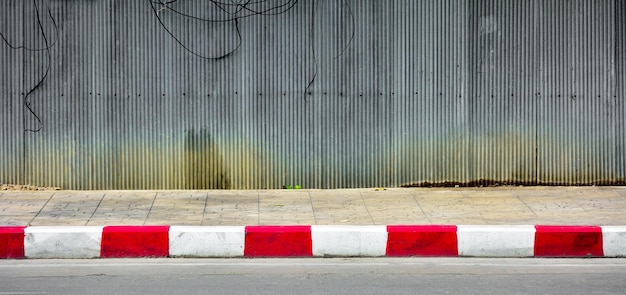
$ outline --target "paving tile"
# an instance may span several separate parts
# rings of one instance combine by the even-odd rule
[[[108,218],[113,220],[113,224],[130,219],[134,225],[140,219],[142,224],[148,215],[156,196],[156,193],[144,192],[130,192],[124,193],[114,192],[112,193],[107,193],[102,199],[92,218],[89,222],[90,225],[96,222],[96,221],[102,223],[104,219]],[[104,222],[108,224],[112,223]]]
[[[0,200],[4,200],[8,199],[15,200],[48,200],[59,191],[52,191],[40,192],[32,191],[34,192],[12,191],[4,191],[0,197]]]
[[[314,210],[330,209],[351,208],[357,208],[361,210],[365,210],[365,204],[363,200],[357,191],[356,194],[346,194],[335,196],[317,196],[311,195],[312,202]]]
[[[169,221],[184,225],[192,224],[199,225],[202,223],[205,207],[208,197],[207,193],[199,192],[168,192],[166,193],[158,193],[156,196],[144,223],[147,224],[163,224]]]
[[[201,190],[203,191],[187,190],[174,190],[170,191],[155,191],[157,197],[183,199],[188,199],[193,198],[204,199],[213,191],[209,191]]]
[[[84,217],[88,218],[91,217],[93,212],[85,211],[83,211],[78,208],[74,210],[63,210],[47,211],[43,211],[34,218],[38,218],[44,217],[48,218],[54,218],[75,217]]]
[[[456,211],[448,210],[440,210],[442,211],[425,212],[426,214],[429,218],[438,217],[480,217],[481,213],[477,211],[471,210],[460,210]]]
[[[306,218],[274,218],[260,219],[259,221],[259,225],[310,225],[315,224],[315,220],[313,218],[309,217],[304,217]]]
[[[83,192],[60,192],[53,196],[41,211],[35,218],[32,223],[35,224],[45,224],[45,222],[53,223],[54,219],[59,219],[59,221],[54,222],[54,224],[76,223],[82,225],[86,224],[89,219],[95,211],[103,196],[103,193]],[[66,221],[61,219],[67,219]]]
[[[32,220],[35,224],[42,225],[84,224],[93,225],[139,225],[143,224],[178,225],[243,225],[266,224],[577,224],[626,225],[626,187],[498,187],[489,188],[393,188],[382,191],[370,189],[310,190],[209,191],[103,191],[3,192],[0,196],[0,225],[25,225]]]
[[[316,221],[318,225],[373,225],[374,223],[370,217],[365,217],[343,216],[333,218],[331,217],[316,217]]]
[[[408,206],[388,205],[386,206],[367,206],[367,212],[371,215],[389,215],[391,216],[396,215],[417,216],[421,216],[425,214],[420,207],[414,206]]]
[[[485,220],[490,224],[491,224],[500,220],[504,221],[504,223],[508,222],[512,222],[518,220],[530,221],[538,219],[538,217],[535,213],[528,210],[524,211],[520,210],[490,210],[486,211],[483,211],[479,213],[481,217]]]
[[[189,219],[173,217],[166,217],[168,218],[149,219],[145,221],[144,225],[168,225],[175,226],[179,225],[190,226],[199,226],[203,223],[201,219]]]
[[[137,218],[123,218],[101,217],[97,217],[99,218],[94,218],[90,219],[87,225],[92,226],[120,225],[144,225],[145,221],[145,219]]]
[[[59,226],[63,225],[70,226],[82,226],[87,225],[88,219],[89,221],[89,216],[82,218],[78,216],[69,216],[65,216],[53,217],[36,217],[29,223],[33,226]]]
[[[138,219],[145,220],[148,216],[149,212],[148,211],[142,212],[134,211],[128,212],[130,211],[125,211],[117,212],[113,211],[107,212],[103,211],[99,211],[92,215],[91,219],[100,219],[104,218],[119,219]]]
[[[368,194],[364,193],[362,197],[363,201],[366,205],[389,205],[402,203],[403,204],[413,206],[417,206],[417,203],[413,195],[409,194],[391,195],[386,195],[382,194],[380,195]]]
[[[425,205],[433,205],[431,206],[444,205],[448,206],[451,205],[459,205],[468,204],[468,205],[472,203],[471,197],[461,196],[442,196],[436,197],[420,195],[416,195],[415,200],[420,206]]]
[[[621,197],[619,193],[613,190],[605,189],[596,189],[598,190],[586,191],[579,191],[578,190],[576,194],[569,196],[576,199],[583,199],[592,198],[597,199],[616,198]]]
[[[292,216],[295,218],[300,218],[304,216],[309,217],[313,217],[313,210],[308,192],[299,192],[281,193],[274,192],[270,193],[259,193],[259,217],[261,221],[267,218],[288,218]]]
[[[359,193],[363,199],[367,200],[373,198],[373,199],[380,198],[386,199],[403,198],[413,198],[414,196],[413,192],[408,190],[400,189],[387,189],[382,191],[372,190],[364,191]]]
[[[251,212],[258,213],[259,207],[258,202],[258,192],[251,193],[231,192],[209,192],[205,208],[205,214],[210,213],[217,213],[226,211],[237,212],[244,212],[248,213]]]
[[[10,215],[0,214],[0,226],[3,225],[10,225],[27,226],[34,216],[35,215],[24,215],[20,214],[16,215]]]
[[[481,217],[466,217],[460,216],[452,217],[448,216],[446,217],[430,217],[431,224],[440,225],[479,225],[488,224],[486,220]]]
[[[623,187],[611,187],[607,188],[609,189],[617,194],[618,196],[626,198],[626,186],[621,186]]]
[[[38,213],[45,205],[54,194],[25,194],[7,193],[0,201],[0,213],[4,214],[15,213]]]
[[[501,206],[499,205],[514,206],[519,205],[524,206],[524,202],[516,196],[496,197],[486,197],[482,196],[476,197],[469,197],[468,202],[474,206],[483,206],[481,205],[490,206]]]
[[[428,207],[422,206],[424,213],[427,217],[437,216],[456,215],[473,215],[478,216],[479,212],[474,209],[473,207],[469,206],[461,207],[463,206],[448,206]]]
[[[399,195],[397,199],[388,196],[382,197],[364,197],[364,201],[367,207],[367,211],[371,218],[375,224],[404,224],[417,222],[421,224],[428,224],[429,220],[425,213],[415,200],[412,195]]]
[[[37,204],[21,202],[15,202],[6,200],[4,201],[0,201],[0,214],[16,214],[21,213],[26,214],[30,214],[34,217],[39,211],[41,211],[45,203]]]
[[[197,225],[201,224],[203,219],[204,219],[202,215],[189,215],[175,214],[172,214],[168,215],[151,215],[146,218],[145,217],[145,222],[148,223],[152,223],[157,222],[161,220],[168,220],[172,219],[179,220],[184,220],[190,222],[196,223]]]
[[[461,198],[467,196],[467,191],[460,189],[447,189],[427,188],[422,189],[412,189],[411,192],[414,196],[420,198],[437,199],[442,197],[447,198]]]
[[[496,205],[472,205],[473,210],[479,213],[495,213],[514,212],[526,214],[530,216],[535,216],[535,212],[528,207],[524,204],[505,205],[500,204]]]
[[[425,216],[417,218],[412,216],[395,216],[383,215],[379,216],[373,215],[372,214],[373,224],[380,225],[404,225],[427,224],[431,224],[431,220]]]
[[[229,217],[230,216],[210,215],[205,215],[201,223],[201,225],[207,226],[212,225],[257,225],[259,222],[257,216],[240,215]]]

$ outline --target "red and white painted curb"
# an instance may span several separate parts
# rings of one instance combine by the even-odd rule
[[[382,257],[436,256],[445,257],[470,256],[475,257],[626,257],[626,226],[480,225],[397,225],[353,226],[323,225],[299,226],[77,226],[63,227],[41,226],[24,227],[16,226],[0,226],[0,258],[107,258],[130,257]]]

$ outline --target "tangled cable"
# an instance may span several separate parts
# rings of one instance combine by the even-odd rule
[[[147,0],[158,22],[171,38],[185,50],[195,56],[204,59],[218,60],[230,56],[240,48],[242,40],[241,33],[239,27],[239,20],[254,16],[273,16],[285,13],[292,9],[299,0],[287,0],[272,6],[266,7],[262,7],[272,2],[271,0],[260,0],[256,1],[248,0],[244,2],[237,2],[232,0],[229,2],[224,2],[213,0],[209,2],[225,17],[219,18],[203,18],[182,12],[168,5],[174,4],[180,0],[162,1]],[[187,46],[165,25],[160,15],[161,11],[170,11],[180,16],[199,21],[211,23],[233,23],[237,37],[237,44],[234,48],[223,54],[215,56],[209,56],[200,54]]]
[[[299,2],[296,0],[209,0],[210,6],[214,8],[211,12],[218,17],[213,18],[201,17],[180,11],[176,8],[176,4],[183,1],[177,0],[147,0],[157,21],[170,37],[186,51],[199,58],[210,60],[218,60],[232,55],[241,47],[242,37],[239,25],[240,20],[254,16],[277,16],[288,12]],[[210,23],[231,23],[236,33],[236,45],[224,53],[213,56],[200,54],[181,41],[165,23],[160,15],[163,11],[170,12],[178,16],[198,21]],[[25,128],[24,132],[38,132],[44,127],[41,119],[32,108],[29,98],[44,82],[49,75],[52,62],[51,48],[55,46],[59,39],[59,33],[58,26],[50,8],[50,3],[46,1],[47,16],[51,21],[54,28],[54,40],[47,34],[42,21],[42,14],[37,0],[33,0],[34,11],[36,16],[37,26],[45,46],[38,48],[32,48],[25,45],[13,45],[1,31],[0,38],[11,49],[35,52],[46,51],[47,65],[44,73],[35,85],[29,89],[23,99],[23,106],[37,120],[37,128]],[[315,1],[311,1],[311,10],[309,35],[314,71],[311,78],[305,88],[305,93],[311,87],[317,77],[318,65],[315,49]],[[347,0],[343,0],[343,5],[347,10],[352,20],[352,33],[347,43],[334,59],[341,57],[353,41],[355,32],[355,23],[354,16]]]
[[[25,45],[19,45],[19,46],[11,44],[4,34],[0,33],[0,37],[9,48],[16,50],[23,50],[35,52],[46,51],[47,63],[45,72],[35,85],[27,92],[23,99],[23,104],[30,114],[34,116],[38,123],[38,127],[34,129],[29,128],[25,128],[23,132],[38,132],[44,127],[41,119],[34,111],[31,106],[31,102],[29,100],[29,96],[37,89],[41,86],[49,74],[51,66],[51,56],[50,49],[55,46],[59,38],[58,26],[51,12],[49,3],[46,1],[47,12],[53,24],[55,37],[54,42],[50,43],[41,19],[39,6],[37,4],[37,0],[33,0],[33,2],[38,28],[44,41],[45,48],[30,48]]]
[[[200,17],[186,13],[180,11],[170,5],[177,3],[179,0],[162,1],[148,0],[151,7],[158,22],[171,38],[185,50],[198,58],[215,60],[224,58],[230,56],[240,48],[242,40],[241,32],[239,26],[239,20],[253,16],[270,16],[283,14],[291,10],[299,0],[285,0],[274,5],[267,5],[273,1],[269,0],[255,0],[237,1],[231,0],[227,2],[214,0],[209,1],[224,17],[214,18],[206,18]],[[183,43],[165,24],[159,14],[163,11],[170,11],[175,14],[183,17],[199,21],[213,23],[225,23],[232,22],[237,36],[237,45],[226,53],[215,56],[211,56],[203,55],[193,50]],[[318,67],[318,63],[315,48],[315,19],[316,1],[311,1],[311,12],[309,28],[309,41],[311,48],[311,52],[313,59],[313,66],[314,70],[311,78],[304,89],[306,93],[312,85],[317,77]],[[346,7],[351,19],[352,31],[351,35],[347,43],[342,49],[333,59],[336,59],[342,56],[353,41],[355,33],[355,20],[354,15],[347,0],[343,0],[342,5]]]

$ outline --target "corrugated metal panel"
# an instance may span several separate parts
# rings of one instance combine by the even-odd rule
[[[612,182],[616,180],[614,163],[616,142],[615,137],[615,111],[614,70],[612,66],[614,59],[614,12],[613,1],[581,1],[538,1],[537,31],[539,40],[538,72],[540,95],[538,114],[538,182],[553,184],[579,184]]]
[[[489,1],[470,1],[469,14],[470,57],[469,80],[469,108],[471,135],[471,161],[470,168],[472,179],[481,183],[535,183],[537,167],[536,158],[536,90],[536,69],[537,47],[535,35],[537,1],[507,1],[491,0]]]
[[[11,50],[0,43],[3,69],[0,73],[2,107],[0,157],[0,182],[19,182],[76,189],[273,188],[296,184],[311,188],[390,186],[431,183],[555,183],[570,184],[623,182],[626,174],[624,116],[624,2],[619,0],[585,1],[497,0],[390,1],[254,1],[244,9],[233,6],[218,7],[211,1],[180,0],[166,7],[145,1],[117,1],[11,0],[3,12],[0,31],[34,46],[45,47],[36,12],[50,41],[58,33],[58,41],[50,50],[50,61],[46,51]],[[40,132],[25,131],[40,127],[37,118],[22,106],[23,93],[32,88],[43,75],[49,61],[52,69],[42,85],[29,97],[34,112],[42,121]],[[266,11],[265,15],[250,15],[250,10]],[[53,18],[43,13],[49,4]]]
[[[394,66],[395,81],[390,89],[393,101],[393,109],[390,114],[394,121],[391,132],[393,147],[389,156],[393,158],[394,168],[391,172],[393,185],[450,182],[466,182],[472,180],[469,170],[469,123],[467,83],[468,58],[465,49],[468,45],[468,1],[395,1],[396,9],[392,17],[396,23],[394,37],[390,42],[395,48],[396,55],[391,62]]]
[[[615,39],[615,59],[614,63],[615,77],[615,85],[616,91],[614,96],[615,102],[615,112],[614,126],[616,142],[615,155],[615,159],[613,159],[613,164],[616,172],[614,177],[615,181],[626,182],[626,128],[623,126],[626,126],[626,1],[620,0],[615,0],[614,4],[615,22],[615,27],[614,31]]]
[[[7,16],[0,19],[0,31],[6,41],[0,39],[0,63],[4,70],[0,70],[0,182],[14,183],[18,183],[22,182],[23,137],[22,106],[22,95],[20,95],[23,91],[21,87],[22,69],[22,62],[24,50],[20,49],[13,49],[6,44],[8,41],[14,48],[24,44],[22,33],[22,5],[21,1],[12,1],[10,5],[3,9]]]

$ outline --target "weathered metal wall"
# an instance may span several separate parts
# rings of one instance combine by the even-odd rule
[[[23,124],[22,120],[23,106],[22,91],[24,63],[23,50],[12,50],[4,43],[0,43],[0,63],[1,67],[0,74],[0,182],[7,183],[20,183],[23,179]],[[4,37],[10,39],[17,44],[23,43],[24,36],[20,34],[23,30],[22,15],[23,5],[20,1],[4,7],[0,21],[0,31]]]
[[[624,129],[626,122],[626,37],[626,1],[615,0],[615,27],[614,32],[616,37],[615,44],[615,71],[616,91],[615,95],[616,107],[616,116],[615,121],[616,127],[615,131],[616,143],[616,157],[614,161],[614,165],[616,172],[616,177],[621,177],[622,180],[626,179],[626,150],[626,132]]]
[[[254,1],[247,6],[220,6],[211,1],[179,0],[165,7],[150,1],[123,1],[9,0],[1,13],[0,30],[10,44],[0,44],[0,99],[0,182],[59,186],[72,189],[273,188],[297,184],[309,188],[392,186],[431,183],[622,184],[626,177],[625,147],[626,143],[624,89],[626,84],[624,51],[625,5],[621,0],[578,1],[508,0],[379,1]],[[51,68],[39,88],[25,96],[43,78],[49,63]]]
[[[615,108],[617,99],[615,89],[615,69],[612,65],[615,59],[615,34],[614,30],[615,12],[612,1],[584,1],[548,2],[540,1],[537,31],[541,55],[537,73],[541,81],[538,85],[541,93],[538,97],[538,181],[550,183],[601,183],[616,179],[615,161],[616,133],[617,129]]]

